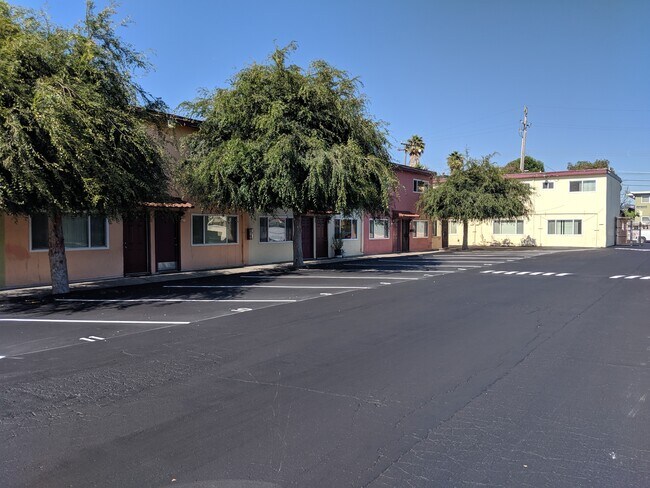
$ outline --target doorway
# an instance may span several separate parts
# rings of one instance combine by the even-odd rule
[[[302,243],[303,259],[314,259],[314,221],[313,217],[309,217],[303,216],[301,220],[302,222]]]
[[[180,215],[173,212],[156,211],[155,216],[155,240],[156,272],[163,272],[178,271],[180,268],[179,243],[180,227]]]
[[[123,220],[123,255],[124,275],[146,274],[150,272],[150,268],[149,263],[150,259],[149,252],[149,221],[148,214],[145,213],[141,215],[128,217]]]
[[[316,251],[316,258],[326,258],[329,256],[328,229],[328,217],[315,217],[315,229]]]
[[[448,220],[442,220],[441,223],[441,245],[443,249],[447,249],[449,246],[449,235]]]
[[[401,219],[401,252],[409,252],[410,246],[409,248],[410,236],[410,220],[406,219]]]

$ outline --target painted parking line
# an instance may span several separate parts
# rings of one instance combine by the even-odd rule
[[[121,303],[119,302],[134,303],[161,302],[174,302],[178,303],[187,302],[216,302],[235,303],[239,302],[248,303],[293,303],[299,301],[294,299],[167,299],[153,298],[131,299],[83,299],[65,298],[63,299],[55,299],[55,301],[63,302],[98,303],[102,302],[113,303]],[[135,322],[127,322],[131,324]]]
[[[543,272],[531,272],[530,274],[531,276],[535,276],[543,274]]]
[[[318,275],[318,276],[289,275],[277,275],[273,276],[265,275],[245,275],[240,278],[255,279],[274,279],[278,278],[285,279],[351,279],[358,280],[356,279],[375,280],[387,279],[408,280],[418,280],[419,278],[408,277],[386,276],[333,276],[329,275],[325,276]]]
[[[624,277],[626,275],[613,275],[615,276],[610,276],[610,279],[619,279]]]
[[[558,277],[562,277],[572,275],[572,273],[568,273],[564,272],[566,273],[559,273],[555,275]]]
[[[552,276],[556,274],[553,272],[549,272],[547,273],[543,273],[542,277],[543,276]]]
[[[20,322],[65,323],[78,323],[101,324],[140,324],[163,325],[185,325],[191,323],[186,321],[149,321],[127,320],[90,320],[68,319],[54,319],[32,318],[0,318],[0,322]],[[67,299],[58,299],[62,301]]]
[[[645,276],[639,279],[643,280],[650,280],[650,276]]]
[[[304,285],[297,286],[285,285],[167,285],[162,287],[165,288],[187,289],[189,288],[194,289],[198,288],[203,289],[211,289],[256,288],[266,288],[289,289],[370,289],[370,287],[364,286],[326,286]]]
[[[387,264],[375,264],[373,263],[365,264],[347,263],[343,266],[352,267],[362,267],[367,268],[371,267],[376,268],[399,267],[408,267],[431,268],[456,268],[463,267],[459,265],[441,264]],[[477,265],[462,265],[465,267],[478,268],[483,266]]]
[[[643,275],[632,275],[630,276],[626,276],[625,278],[626,280],[639,278]]]
[[[102,341],[105,341],[106,339],[102,337],[94,336],[90,336],[86,337],[82,337],[78,339],[81,341],[88,342]]]

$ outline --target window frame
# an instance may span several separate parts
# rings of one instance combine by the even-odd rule
[[[257,240],[259,244],[284,244],[293,242],[293,227],[294,217],[287,215],[282,215],[276,216],[266,214],[268,215],[262,215],[258,217],[258,228],[259,236]],[[285,239],[281,241],[271,240],[268,239],[268,219],[279,219],[284,220],[285,224]],[[262,236],[261,227],[262,219],[267,219],[267,240],[261,240]],[[291,239],[287,239],[287,220],[291,220]]]
[[[368,233],[370,240],[385,240],[390,239],[391,229],[391,223],[390,219],[379,219],[369,218]],[[387,236],[375,237],[374,226],[374,221],[381,221],[386,222]]]
[[[239,230],[240,232],[239,223],[239,216],[232,214],[191,214],[190,219],[190,240],[191,246],[199,247],[214,246],[235,245],[239,244]],[[203,243],[199,244],[194,243],[194,217],[202,217],[203,225],[205,225],[205,217],[221,217],[226,218],[226,229],[228,226],[228,218],[234,218],[236,223],[236,233],[237,241],[233,242],[209,243],[205,243],[205,227],[203,231]],[[226,240],[228,234],[226,230]]]
[[[638,198],[640,198],[640,203],[650,203],[650,195],[642,195]]]
[[[581,180],[570,180],[569,183],[569,192],[572,193],[591,192],[595,192],[596,190],[596,179],[583,179]],[[586,190],[585,191],[584,186],[588,181],[589,183],[593,182],[593,189],[591,190]],[[572,190],[571,187],[572,183],[579,183],[579,189],[577,190]]]
[[[525,224],[523,219],[507,219],[503,220],[492,220],[492,235],[524,235],[524,226]],[[503,232],[501,227],[499,232],[495,232],[495,224],[499,224],[500,228],[503,223],[515,223],[515,233]],[[520,221],[521,223],[521,227],[522,231],[517,233]]]
[[[551,190],[555,189],[554,185],[555,183],[554,181],[550,181],[546,180],[542,182],[542,189],[545,190]]]
[[[583,236],[583,230],[582,219],[547,219],[546,233],[547,235],[562,236]],[[573,233],[557,232],[558,228],[558,222],[572,222],[572,229],[575,231],[576,222],[579,222],[580,231],[579,233],[571,232]],[[554,232],[549,232],[550,223],[553,222]]]
[[[429,181],[415,178],[413,180],[413,193],[416,193],[421,194],[426,192],[426,191],[430,186],[430,185]],[[419,187],[418,182],[423,183],[425,187],[422,191],[416,190],[418,189],[415,189]]]
[[[334,239],[340,239],[344,241],[355,241],[359,239],[359,224],[358,226],[359,219],[352,217],[334,217]],[[337,237],[337,223],[344,220],[349,220],[355,222],[356,232],[355,230],[356,237],[345,238],[341,237]]]
[[[413,231],[413,238],[428,238],[429,236],[429,221],[427,220],[419,219],[415,219],[411,221],[411,223]],[[421,222],[425,223],[426,232],[425,235],[421,236],[417,234],[417,222]]]
[[[107,217],[103,217],[105,233],[105,246],[92,246],[92,241],[91,220],[92,215],[86,214],[88,233],[88,247],[71,247],[65,246],[66,253],[69,251],[93,251],[110,250],[110,236],[109,232],[110,226]],[[35,249],[32,245],[33,244],[32,237],[32,216],[29,214],[28,223],[28,228],[29,252],[32,253],[48,252],[48,247]],[[67,215],[74,216],[76,214],[65,214],[63,217]],[[49,216],[47,216],[48,220],[49,222]]]
[[[448,220],[448,235],[459,235],[458,228],[459,224],[461,224],[460,222],[456,221]],[[451,229],[452,224],[454,225],[455,229],[455,230],[453,233]]]

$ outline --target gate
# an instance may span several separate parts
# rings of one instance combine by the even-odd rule
[[[638,243],[633,237],[633,228],[634,220],[630,218],[618,217],[616,219],[616,232],[615,245],[632,245]]]

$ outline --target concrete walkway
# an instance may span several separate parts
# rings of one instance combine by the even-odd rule
[[[205,277],[232,275],[268,271],[279,271],[288,270],[293,266],[291,262],[268,264],[195,271],[187,271],[139,276],[92,280],[88,280],[70,283],[71,290],[86,290],[121,287],[164,282]],[[336,258],[309,260],[304,263],[307,268],[313,264],[331,263],[402,256],[413,256],[445,252],[443,249],[433,251],[425,251],[371,255],[364,255]],[[48,284],[44,286],[13,288],[0,290],[0,299],[49,295],[52,289]]]

